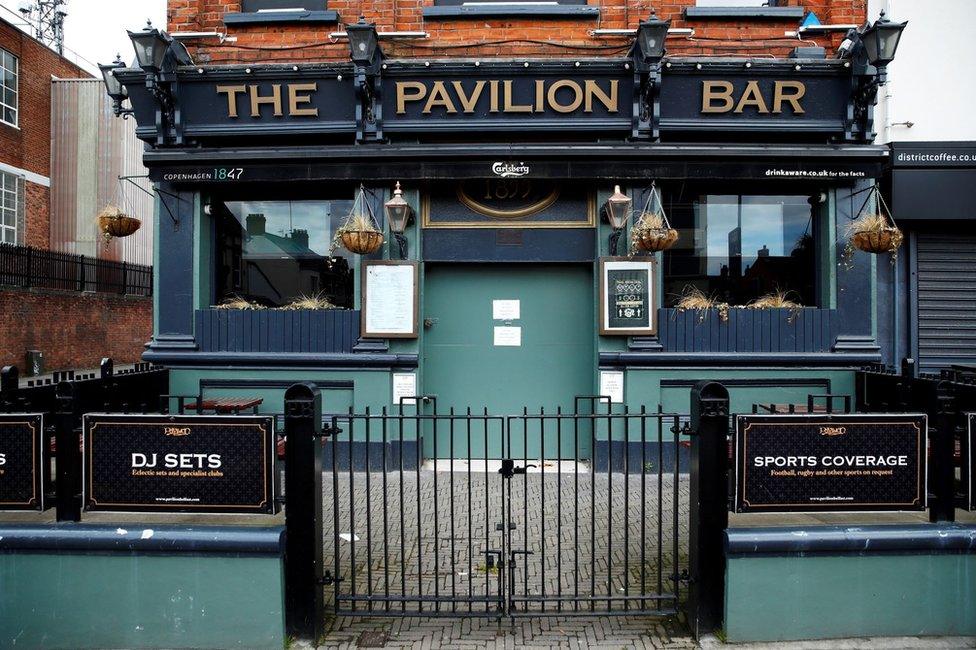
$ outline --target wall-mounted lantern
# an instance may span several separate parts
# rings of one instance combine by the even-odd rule
[[[660,20],[652,10],[649,18],[639,24],[634,42],[629,53],[633,68],[634,80],[634,93],[638,99],[637,108],[632,117],[632,138],[646,140],[659,140],[658,111],[654,107],[658,100],[661,82],[661,66],[665,51],[665,44],[671,20]]]
[[[116,76],[115,72],[126,67],[119,54],[117,54],[115,61],[110,64],[97,64],[100,70],[106,87],[106,92],[113,102],[113,109],[116,116],[121,116],[125,119],[134,112],[130,109],[123,108],[123,103],[128,97],[126,88]]]
[[[605,207],[605,212],[607,219],[613,231],[610,236],[610,256],[617,256],[617,244],[623,229],[626,225],[632,212],[633,200],[628,196],[623,194],[619,185],[615,185],[614,192],[607,200]]]
[[[671,21],[662,21],[656,16],[656,12],[652,10],[649,19],[640,23],[638,27],[635,42],[634,57],[645,65],[650,66],[660,61],[665,52],[665,42]]]
[[[377,61],[377,52],[379,51],[378,36],[375,23],[367,23],[361,14],[357,23],[345,25],[350,49],[350,58],[357,66],[372,67]]]
[[[409,204],[403,199],[401,187],[399,182],[397,182],[394,190],[393,197],[384,204],[385,211],[391,232],[398,243],[400,259],[406,259],[407,242],[404,234],[406,227],[410,224],[413,212]]]
[[[355,66],[355,89],[358,102],[356,109],[357,133],[357,142],[382,140],[381,105],[375,100],[379,95],[378,85],[383,53],[379,45],[379,37],[374,23],[367,23],[363,15],[356,24],[346,24],[346,32],[349,43],[350,57]]]
[[[886,67],[894,58],[903,31],[907,25],[907,21],[899,23],[888,20],[885,16],[885,12],[881,11],[879,19],[860,35],[864,46],[866,55],[869,63],[877,68],[880,86],[886,82]]]

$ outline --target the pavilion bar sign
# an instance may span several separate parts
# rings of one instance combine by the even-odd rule
[[[925,415],[745,415],[737,417],[736,436],[736,512],[865,511],[925,510],[926,505],[926,455],[927,423]]]
[[[87,511],[164,511],[234,513],[273,513],[276,509],[273,477],[275,441],[272,416],[188,416],[89,414],[84,417],[84,501]]]
[[[0,510],[43,510],[43,417],[39,414],[0,414]]]

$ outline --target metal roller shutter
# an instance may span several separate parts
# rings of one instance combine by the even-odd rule
[[[921,369],[930,373],[955,364],[976,365],[976,236],[955,234],[949,235],[920,233],[917,237],[918,358]]]

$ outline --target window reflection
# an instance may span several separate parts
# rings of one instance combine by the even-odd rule
[[[672,205],[671,222],[682,234],[675,246],[665,254],[664,288],[666,304],[674,305],[687,287],[696,287],[708,295],[731,304],[744,304],[772,292],[786,292],[790,299],[807,306],[816,306],[816,267],[813,212],[807,196],[706,194],[698,196],[692,203]]]
[[[352,308],[352,266],[345,250],[340,247],[331,258],[329,254],[333,234],[341,225],[352,206],[352,200],[305,200],[301,201],[228,201],[214,206],[217,225],[217,301],[237,297],[269,307],[284,306],[303,296],[322,296],[339,307]]]

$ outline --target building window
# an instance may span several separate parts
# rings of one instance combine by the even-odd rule
[[[12,173],[0,172],[0,243],[17,245],[18,241],[17,232],[18,228],[19,198],[19,189],[20,179]]]
[[[762,195],[700,194],[687,203],[673,203],[670,214],[672,225],[682,233],[676,245],[664,255],[664,285],[665,303],[671,307],[692,287],[720,301],[740,306],[772,292],[784,292],[790,300],[806,306],[817,306],[817,261],[814,211],[807,195]]]
[[[0,121],[14,126],[18,126],[18,58],[6,50],[0,49]]]
[[[302,297],[321,297],[339,307],[352,308],[353,285],[351,255],[340,246],[330,258],[330,248],[334,233],[341,225],[352,207],[352,200],[230,201],[215,205],[216,231],[216,302],[239,298],[268,307],[282,307]]]

